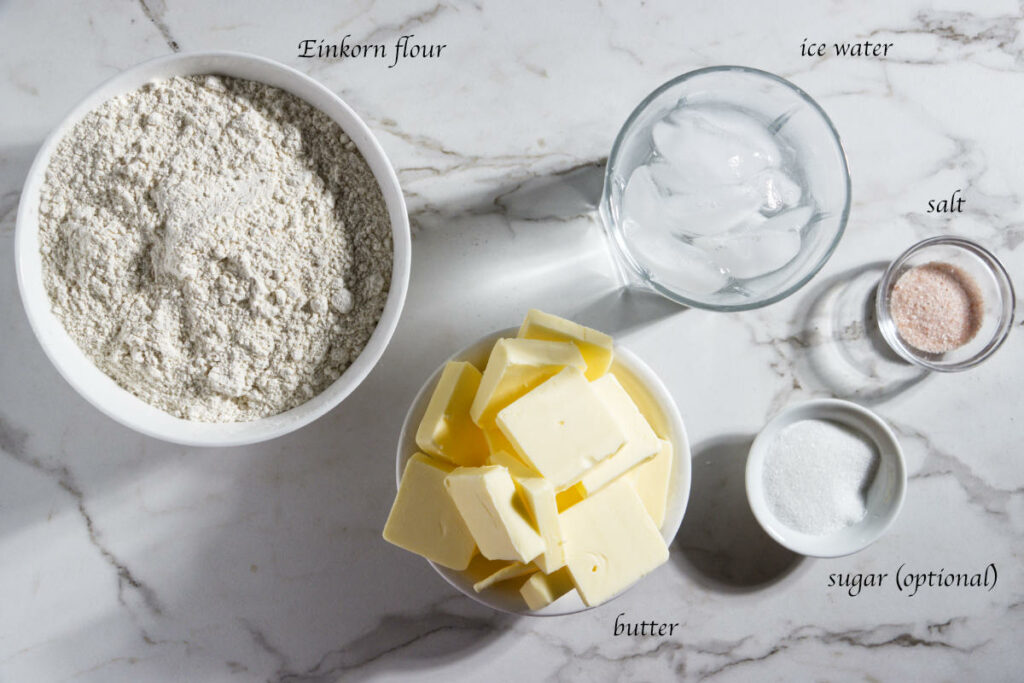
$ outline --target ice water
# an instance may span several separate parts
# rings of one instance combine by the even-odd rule
[[[784,269],[798,257],[809,225],[820,219],[792,147],[779,132],[785,120],[764,120],[752,111],[717,103],[688,103],[683,99],[649,125],[637,127],[623,144],[632,158],[641,160],[622,180],[618,224],[631,256],[650,281],[688,296],[705,297],[719,293],[731,299],[758,294],[759,282]]]

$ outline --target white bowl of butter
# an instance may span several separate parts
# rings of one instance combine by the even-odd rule
[[[691,476],[690,450],[685,428],[675,402],[664,385],[651,369],[635,355],[615,344],[613,362],[609,371],[628,394],[658,437],[670,443],[672,455],[662,509],[651,515],[661,517],[659,531],[666,545],[670,544],[681,525],[689,495]],[[569,614],[589,609],[577,590],[571,590],[540,609],[530,609],[524,602],[520,589],[524,583],[524,575],[517,575],[515,566],[503,568],[502,563],[490,561],[477,554],[466,571],[454,570],[432,561],[431,566],[452,586],[475,601],[503,612],[525,615],[552,616]],[[410,459],[421,450],[417,445],[417,431],[444,370],[450,361],[465,361],[480,369],[485,368],[490,353],[498,340],[516,337],[517,328],[510,328],[487,335],[454,354],[427,379],[410,406],[402,426],[396,457],[396,477],[399,485]],[[633,487],[648,501],[652,495],[644,496],[642,479],[635,477],[630,480]],[[485,589],[477,591],[481,581],[489,584]],[[614,488],[609,484],[601,490]]]

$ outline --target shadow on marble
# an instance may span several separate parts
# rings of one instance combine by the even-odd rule
[[[495,195],[494,205],[510,218],[527,221],[557,218],[564,219],[575,217],[596,210],[601,196],[605,169],[605,159],[594,162],[589,162],[557,172],[532,178]]]
[[[621,271],[614,258],[596,209],[603,185],[604,159],[507,185],[478,196],[467,196],[411,215],[413,222],[421,228],[414,237],[414,264],[436,264],[444,261],[444,267],[427,272],[414,266],[408,306],[420,306],[415,296],[422,291],[428,296],[453,280],[464,282],[484,310],[493,299],[507,297],[511,290],[530,307],[539,307],[618,337],[687,310],[650,290]],[[453,246],[466,243],[474,245],[473,258],[449,259]],[[505,320],[498,328],[519,323]]]
[[[928,372],[903,360],[892,351],[881,335],[875,311],[875,297],[878,283],[888,264],[884,262],[874,262],[839,273],[818,284],[802,303],[796,318],[802,330],[797,336],[802,346],[796,366],[803,382],[811,388],[826,391],[835,396],[870,404],[886,401],[912,388],[928,377]]]
[[[602,331],[616,337],[622,336],[670,317],[683,313],[689,309],[673,302],[655,292],[631,286],[623,286],[602,295],[572,316],[575,321]]]
[[[803,558],[778,544],[763,531],[750,510],[745,492],[745,471],[747,455],[754,436],[738,434],[714,438],[693,448],[691,497],[680,531],[674,542],[674,558],[683,571],[711,590],[729,593],[754,592],[775,584],[792,573],[802,562]]]

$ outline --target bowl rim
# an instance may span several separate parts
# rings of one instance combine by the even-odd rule
[[[614,351],[616,363],[621,357],[626,360],[625,369],[643,384],[664,414],[669,432],[676,435],[678,443],[673,441],[674,457],[672,483],[676,486],[675,496],[668,503],[676,502],[675,508],[670,504],[666,506],[666,516],[659,530],[669,547],[681,526],[688,505],[692,484],[692,455],[689,438],[677,404],[668,389],[654,371],[636,354],[615,342]],[[506,337],[516,337],[519,327],[509,327],[482,336],[461,348],[439,364],[423,383],[410,403],[402,423],[396,447],[396,490],[400,484],[405,465],[415,452],[403,448],[407,442],[414,442],[416,430],[423,411],[447,363],[464,359],[473,350]],[[633,584],[600,605],[588,607],[577,596],[571,609],[566,609],[565,601],[572,593],[538,610],[513,610],[488,599],[487,593],[475,593],[470,586],[461,584],[458,579],[461,572],[443,567],[429,560],[425,560],[448,584],[473,601],[497,611],[516,616],[551,617],[580,613],[606,605],[632,590],[640,581]]]
[[[803,287],[824,267],[838,247],[847,225],[852,201],[852,186],[847,155],[841,138],[833,122],[818,102],[805,91],[790,81],[773,73],[756,68],[739,65],[719,65],[695,69],[670,79],[653,90],[634,108],[617,133],[606,163],[599,209],[603,224],[615,243],[615,247],[633,272],[649,287],[671,300],[689,307],[721,312],[736,312],[757,309],[776,303],[790,296]],[[720,72],[736,72],[770,80],[788,88],[815,110],[825,123],[839,153],[845,197],[839,217],[838,228],[827,249],[809,271],[790,286],[767,298],[738,304],[717,305],[681,295],[661,285],[646,278],[617,233],[611,226],[609,205],[612,192],[612,178],[611,169],[615,166],[628,131],[654,100],[666,91],[693,78]]]
[[[244,52],[219,50],[182,52],[143,61],[104,80],[78,101],[49,133],[38,150],[24,182],[18,208],[15,233],[15,264],[20,295],[31,329],[57,372],[90,404],[115,421],[142,434],[181,445],[211,447],[239,446],[274,439],[303,427],[333,409],[360,384],[378,362],[395,331],[406,297],[411,267],[411,238],[404,196],[392,164],[368,125],[346,102],[317,80],[281,62]],[[84,116],[115,96],[140,88],[145,83],[175,76],[213,73],[257,81],[293,94],[336,121],[356,145],[372,171],[387,207],[392,237],[392,272],[388,295],[380,319],[361,353],[336,380],[308,401],[282,413],[246,422],[207,423],[177,418],[131,394],[95,366],[73,340],[53,312],[43,284],[32,276],[41,274],[38,213],[39,193],[50,159],[62,139]]]
[[[974,241],[956,236],[941,235],[929,238],[915,243],[890,262],[879,283],[875,297],[875,310],[878,326],[883,337],[891,349],[903,359],[920,367],[939,372],[955,372],[965,370],[976,366],[994,354],[1007,339],[1013,326],[1016,304],[1016,295],[1011,278],[1000,260],[990,251]],[[1003,302],[1004,314],[992,337],[978,353],[971,357],[955,363],[941,363],[920,356],[901,340],[890,312],[888,294],[907,261],[917,254],[935,246],[946,246],[961,249],[970,253],[981,261],[1000,284],[1005,286],[1008,296]]]
[[[884,535],[899,515],[905,499],[907,484],[907,471],[905,457],[897,437],[889,425],[873,411],[853,402],[834,398],[806,400],[789,405],[767,422],[751,444],[745,469],[745,485],[749,507],[763,530],[780,545],[796,553],[809,557],[832,558],[850,555],[866,548]],[[874,442],[878,449],[880,458],[890,457],[895,469],[895,496],[879,516],[882,520],[874,534],[861,538],[859,542],[843,546],[827,540],[835,537],[831,534],[816,536],[793,530],[787,535],[785,525],[778,521],[765,500],[762,474],[768,446],[780,429],[799,420],[810,419],[836,420],[836,416],[844,413],[854,415],[872,428],[869,432],[843,421],[844,426],[859,431]]]

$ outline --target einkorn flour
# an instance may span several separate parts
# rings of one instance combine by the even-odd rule
[[[203,422],[247,421],[283,412],[312,398],[338,377],[365,346],[381,315],[391,280],[392,244],[389,219],[383,196],[365,160],[337,123],[297,97],[257,82],[218,76],[192,76],[159,81],[109,101],[85,117],[60,143],[47,171],[40,204],[40,233],[45,285],[55,313],[75,341],[101,370],[134,395],[176,416]]]

